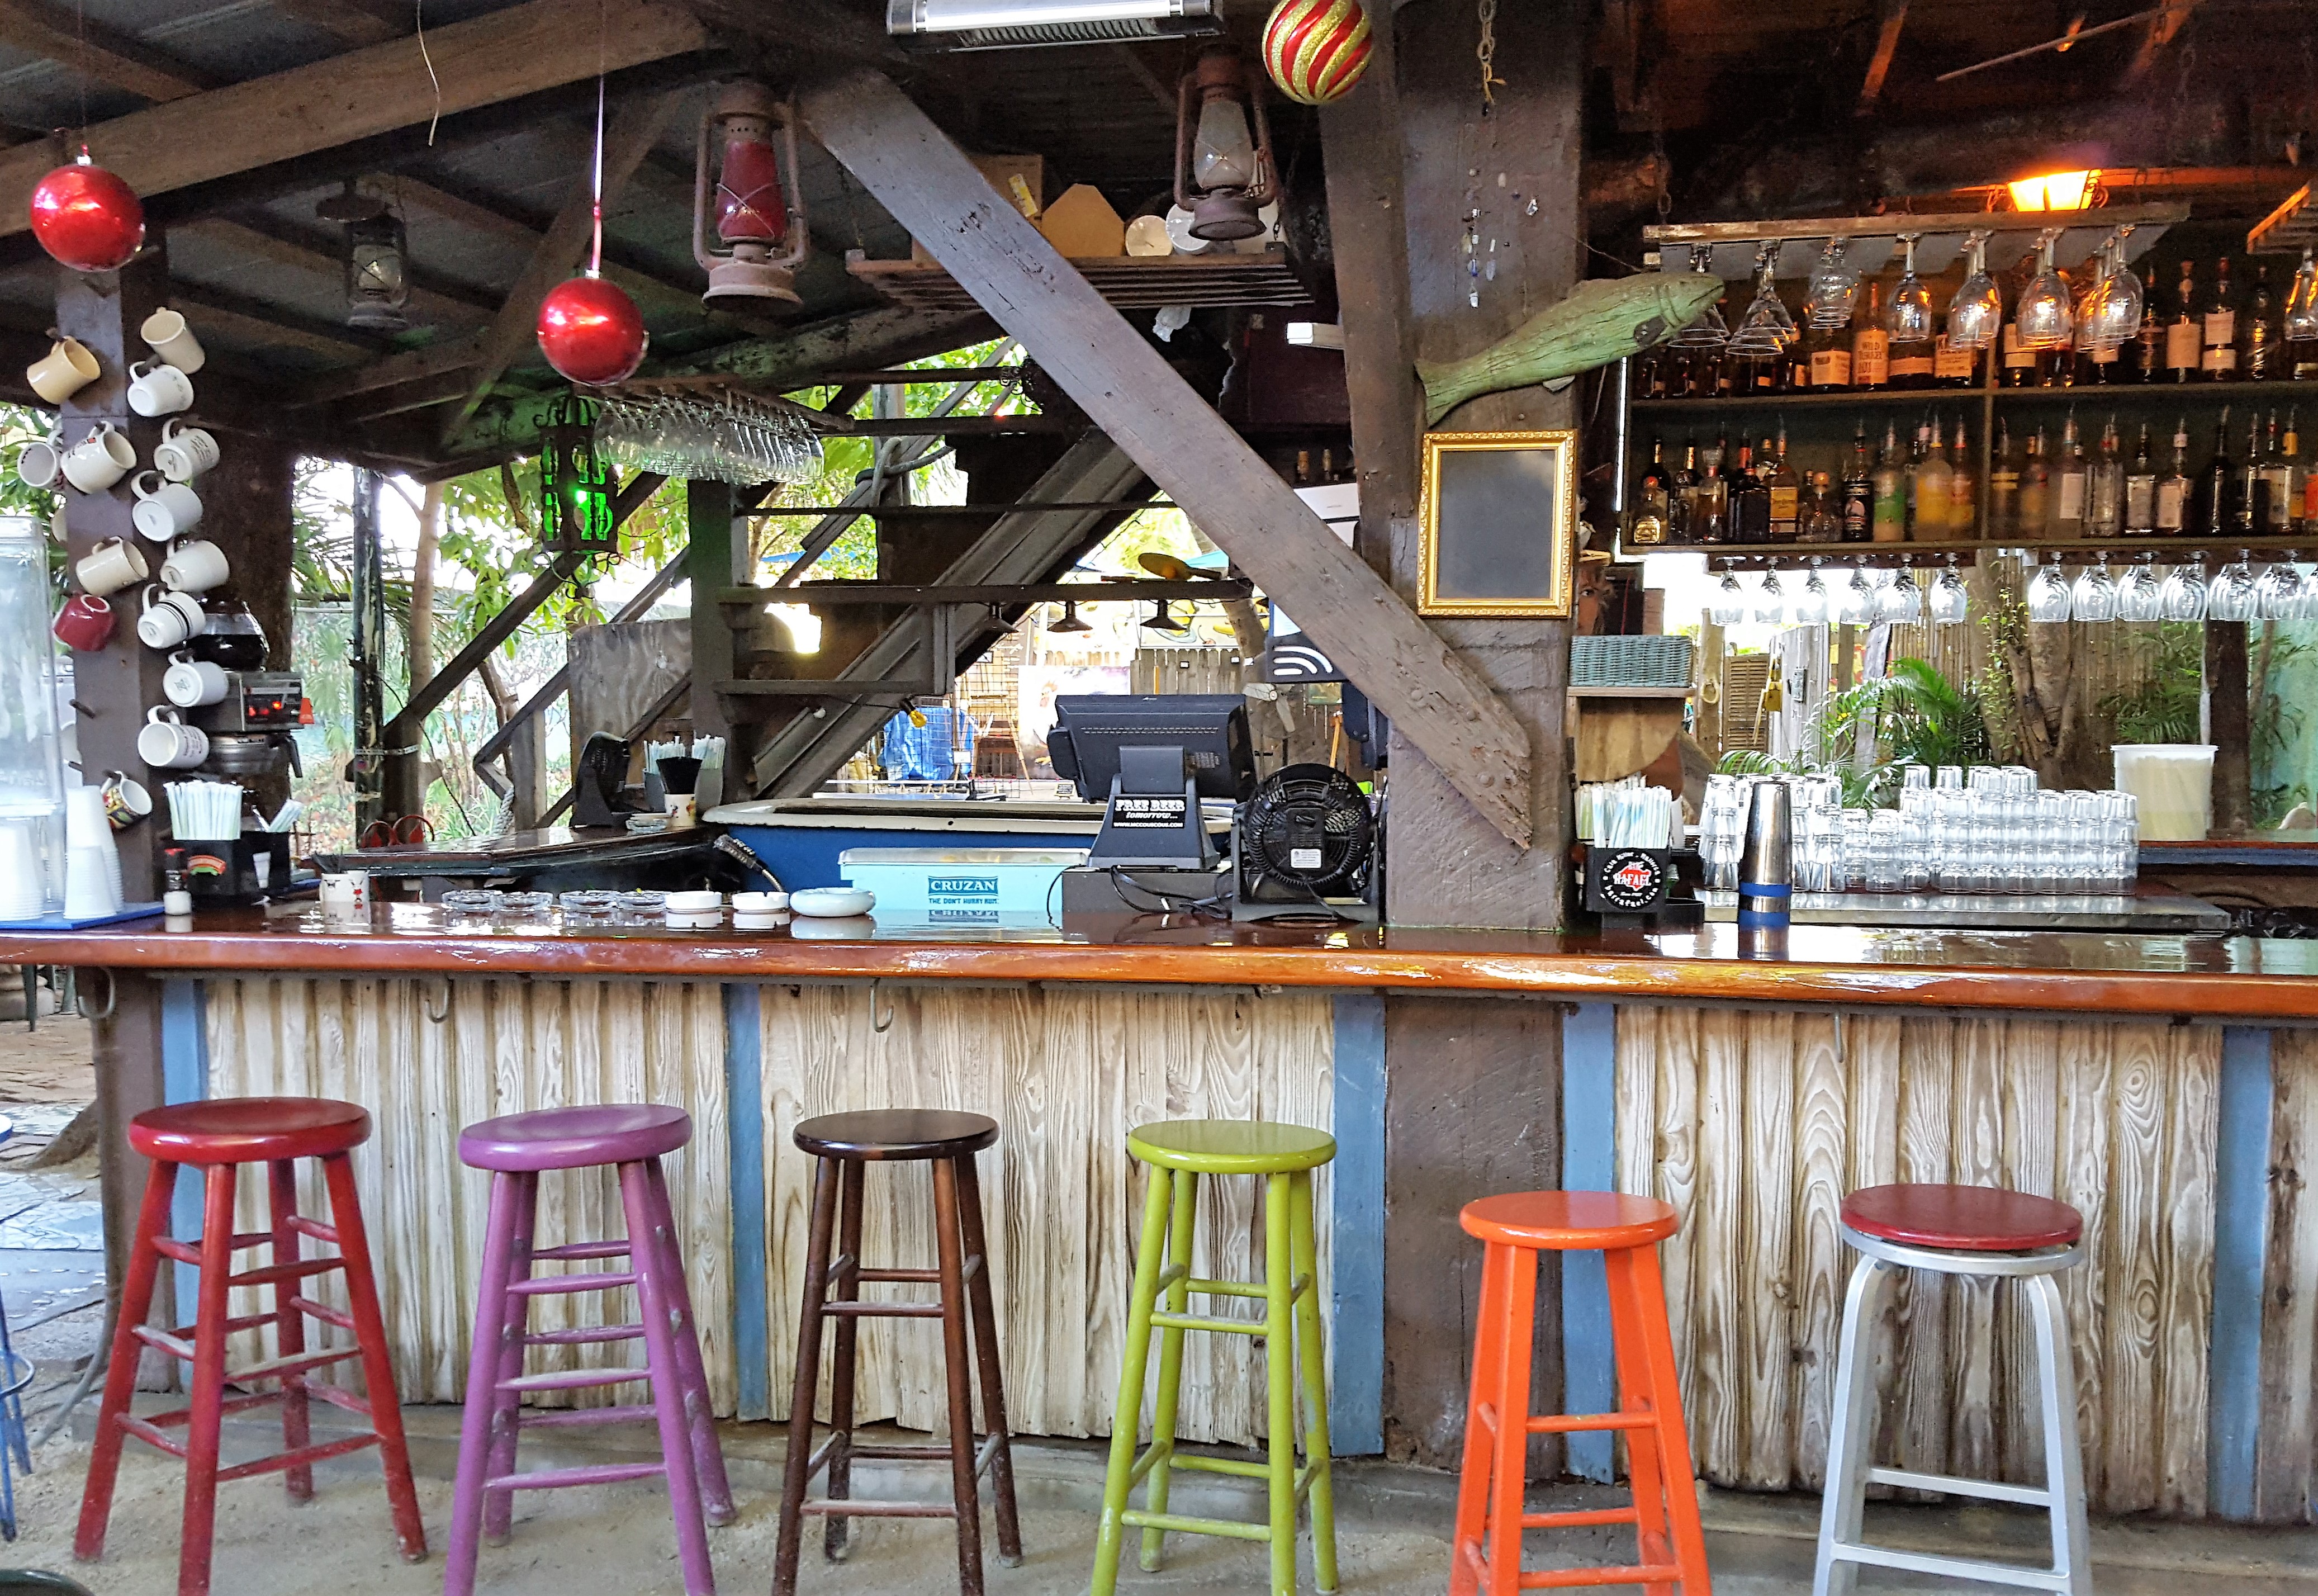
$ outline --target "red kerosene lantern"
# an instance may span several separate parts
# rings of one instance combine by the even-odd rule
[[[642,365],[650,338],[641,314],[631,297],[618,286],[591,273],[567,280],[548,293],[542,303],[537,324],[538,343],[551,367],[569,381],[587,387],[622,383]]]
[[[799,194],[794,118],[765,86],[746,81],[726,86],[703,118],[697,140],[693,248],[696,261],[710,276],[704,301],[769,300],[802,302],[792,278],[809,249],[803,203],[784,196]],[[721,166],[712,192],[708,158],[712,139],[721,143]],[[720,251],[710,248],[705,237],[712,202]]]
[[[142,246],[146,230],[140,201],[127,183],[114,174],[94,164],[85,147],[76,162],[52,169],[34,186],[29,206],[31,231],[47,252],[65,266],[84,272],[112,271],[124,266]]]

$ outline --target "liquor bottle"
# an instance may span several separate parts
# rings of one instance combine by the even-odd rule
[[[2229,257],[2218,258],[2214,289],[2207,298],[2201,322],[2202,331],[2201,374],[2206,381],[2228,381],[2237,376],[2236,321],[2236,301],[2230,281]]]
[[[1847,543],[1865,543],[1871,541],[1874,491],[1873,462],[1863,420],[1855,425],[1855,440],[1840,487],[1840,517],[1843,527],[1842,540]]]
[[[2143,311],[2140,328],[2132,345],[2134,353],[2125,369],[2119,374],[2125,380],[2140,384],[2158,382],[2162,372],[2165,332],[2159,311],[2153,265],[2144,274]]]
[[[1989,486],[1990,493],[1989,520],[1985,534],[1989,538],[2000,541],[2018,535],[2018,494],[2021,474],[2021,461],[2014,452],[2008,434],[2008,423],[1999,419],[1997,441],[1991,455]]]
[[[2187,473],[2188,426],[2186,414],[2178,420],[2173,440],[2173,458],[2169,471],[2155,482],[2155,534],[2161,537],[2179,537],[2188,532],[2192,483]]]
[[[1891,330],[1889,343],[1889,387],[1894,390],[1927,389],[1934,385],[1936,347],[1933,339],[1929,335],[1918,338],[1905,338],[1896,330]]]
[[[2192,310],[2194,289],[2192,263],[2185,259],[2181,264],[2179,281],[2176,286],[2177,312],[2166,333],[2165,365],[2167,380],[2186,383],[2196,377],[2198,366],[2201,334],[2199,324]]]
[[[2290,409],[2282,438],[2280,458],[2281,477],[2277,486],[2275,500],[2286,520],[2280,531],[2298,536],[2307,528],[2305,504],[2306,493],[2305,470],[2298,456],[2298,409]]]
[[[2121,345],[2089,344],[2076,350],[2073,364],[2073,384],[2078,385],[2107,385],[2129,380],[2124,374]]]
[[[1729,467],[1728,508],[1728,542],[1741,545],[1762,545],[1769,543],[1770,519],[1770,491],[1755,469],[1751,448],[1742,442],[1736,463]]]
[[[1332,447],[1324,447],[1321,452],[1318,482],[1323,484],[1334,484],[1340,480],[1336,473]]]
[[[1296,457],[1294,484],[1298,487],[1312,485],[1311,452],[1308,448],[1298,450]]]
[[[1911,541],[1943,541],[1951,536],[1948,521],[1953,488],[1953,470],[1947,459],[1944,433],[1937,419],[1933,420],[1928,450],[1916,470],[1914,491],[1915,512],[1910,532]]]
[[[2229,409],[2225,406],[2216,425],[2214,455],[2197,478],[2193,493],[2188,527],[2193,537],[2227,537],[2235,526],[2234,508],[2231,501],[2236,484],[2233,464],[2228,455]]]
[[[1853,383],[1853,334],[1847,324],[1830,329],[1814,329],[1810,335],[1810,384],[1813,392],[1847,390]]]
[[[1799,527],[1797,542],[1808,544],[1835,544],[1845,540],[1845,521],[1841,512],[1839,497],[1831,486],[1829,473],[1819,472],[1813,476],[1813,488]]]
[[[1810,385],[1811,339],[1803,329],[1799,328],[1789,338],[1783,354],[1783,362],[1780,384],[1783,391],[1807,392]]]
[[[1729,456],[1727,435],[1719,435],[1712,454],[1702,459],[1698,509],[1694,525],[1700,543],[1716,545],[1731,541],[1730,532],[1728,494],[1730,481],[1723,465]]]
[[[1912,527],[1917,518],[1917,497],[1918,477],[1927,454],[1929,421],[1927,417],[1919,422],[1909,442],[1908,454],[1902,467],[1902,494],[1906,526]]]
[[[2020,478],[2017,537],[2028,542],[2042,542],[2050,537],[2051,471],[2046,454],[2044,430],[2041,427],[2031,436]]]
[[[1979,353],[1977,349],[1954,347],[1944,331],[1935,338],[1934,374],[1936,386],[1961,389],[1978,386]]]
[[[2293,338],[2287,344],[2287,374],[2294,380],[2318,380],[2318,336]],[[2305,247],[2296,278],[2296,293],[2308,298],[2318,298],[2318,248]],[[2300,306],[2305,326],[2313,320],[2312,312],[2318,311],[2318,305],[2304,303]],[[2289,294],[2289,307],[2295,306],[2295,296]]]
[[[2288,495],[2292,467],[2282,441],[2278,413],[2273,409],[2269,417],[2266,439],[2259,468],[2255,496],[2257,526],[2260,535],[2283,537],[2291,533],[2293,515]]]
[[[2017,322],[2008,319],[2003,323],[2000,339],[2000,383],[2005,387],[2023,387],[2037,385],[2041,372],[2040,351],[2022,345],[2018,340]]]
[[[2253,284],[2237,330],[2237,374],[2244,381],[2268,381],[2284,376],[2286,365],[2281,329],[2268,278],[2267,264],[2256,263]]]
[[[2105,424],[2098,454],[2091,465],[2089,481],[2086,532],[2096,539],[2118,537],[2123,526],[2123,492],[2125,468],[2120,455],[2115,416],[2111,415]]]
[[[1667,543],[1667,527],[1670,517],[1670,479],[1663,460],[1662,440],[1653,437],[1651,460],[1641,478],[1636,494],[1635,506],[1629,529],[1629,542],[1637,546],[1658,546]]]
[[[1855,319],[1851,347],[1851,382],[1855,390],[1865,392],[1882,391],[1889,384],[1889,336],[1882,323],[1880,282],[1868,283],[1869,299],[1866,313]]]
[[[1698,454],[1694,436],[1685,439],[1684,463],[1672,479],[1667,543],[1677,546],[1692,546],[1701,541],[1701,527],[1697,520],[1699,487]]]
[[[1946,536],[1953,540],[1970,540],[1975,537],[1977,520],[1976,476],[1967,446],[1964,419],[1958,416],[1952,447]]]
[[[2143,422],[2135,457],[2123,482],[2122,532],[2129,536],[2151,536],[2155,530],[2156,470],[2151,455],[2149,425]]]
[[[2074,540],[2084,537],[2089,506],[2089,464],[2082,447],[2072,408],[2065,419],[2057,464],[2053,470],[2050,536],[2056,540]]]
[[[2260,415],[2257,411],[2250,420],[2248,446],[2245,456],[2233,473],[2230,509],[2232,524],[2249,536],[2264,535],[2268,530],[2261,518],[2264,513],[2266,455]]]
[[[1782,421],[1764,481],[1768,492],[1769,539],[1772,543],[1794,543],[1800,535],[1801,480],[1788,458],[1785,431]]]
[[[1904,541],[1906,529],[1906,482],[1894,423],[1888,422],[1882,451],[1873,477],[1873,490],[1871,534],[1874,543],[1896,543]]]

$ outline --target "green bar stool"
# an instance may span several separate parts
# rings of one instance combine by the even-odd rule
[[[1175,1529],[1269,1543],[1272,1596],[1295,1596],[1298,1506],[1310,1501],[1316,1588],[1325,1596],[1337,1591],[1325,1369],[1310,1171],[1334,1159],[1334,1138],[1307,1127],[1263,1122],[1185,1121],[1142,1124],[1128,1135],[1128,1151],[1152,1169],[1138,1252],[1101,1516],[1092,1596],[1110,1596],[1116,1586],[1124,1531],[1142,1529],[1141,1567],[1156,1572],[1165,1533]],[[1184,1332],[1192,1330],[1253,1336],[1266,1341],[1270,1416],[1267,1463],[1177,1455],[1174,1436]],[[1252,1175],[1264,1177],[1265,1280],[1260,1284],[1194,1278],[1190,1272],[1200,1176]],[[1262,1523],[1194,1517],[1168,1511],[1170,1473],[1178,1468],[1266,1480],[1270,1514]],[[1154,1327],[1162,1333],[1153,1443],[1137,1456],[1136,1444]],[[1185,1312],[1193,1294],[1262,1301],[1262,1320],[1212,1317]],[[1296,1385],[1300,1373],[1305,1407],[1305,1465],[1296,1463]],[[1147,1479],[1146,1507],[1128,1506],[1134,1485]]]

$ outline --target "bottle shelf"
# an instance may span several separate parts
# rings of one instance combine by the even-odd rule
[[[1813,558],[1822,559],[1829,570],[1865,562],[1872,566],[1944,567],[1952,555],[1963,565],[2006,554],[2060,555],[2066,564],[2091,564],[2098,555],[2105,564],[2129,565],[2141,555],[2152,555],[2170,565],[2196,559],[2213,568],[2231,564],[2242,552],[2258,556],[2318,555],[2318,526],[2300,537],[2170,538],[2136,537],[2062,540],[1958,540],[1870,544],[1688,545],[1628,546],[1622,551],[1627,559],[1644,555],[1690,554],[1705,555],[1709,570],[1799,567]]]
[[[2318,380],[2251,381],[2097,384],[2054,387],[1935,387],[1923,389],[1829,392],[1790,391],[1778,392],[1631,400],[1630,408],[1638,414],[1731,413],[1846,407],[1868,409],[1952,406],[1958,402],[1992,400],[1999,407],[2112,403],[2161,406],[2188,403],[2215,404],[2240,398],[2287,400],[2318,396]]]

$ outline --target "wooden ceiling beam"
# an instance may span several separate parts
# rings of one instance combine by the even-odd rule
[[[73,68],[85,65],[91,78],[150,101],[167,102],[195,95],[218,86],[218,79],[123,32],[92,23],[84,23],[40,0],[0,0],[0,43]]]
[[[287,14],[333,33],[353,46],[371,45],[400,38],[410,32],[409,25],[394,8],[364,0],[271,0],[275,8]]]
[[[527,0],[520,5],[435,31],[429,37],[432,67],[402,41],[373,45],[301,68],[157,104],[89,129],[88,140],[97,158],[147,199],[422,123],[439,112],[449,115],[710,47],[710,35],[688,13],[666,0],[623,0],[617,27],[599,38],[599,0]],[[51,164],[44,146],[0,151],[0,238],[25,231],[29,192]]]
[[[364,393],[433,379],[470,368],[481,359],[482,333],[441,340],[420,348],[400,351],[346,370],[335,371],[311,379],[291,392],[290,402],[294,407],[328,404]]]
[[[535,221],[506,210],[506,202],[463,194],[434,183],[388,172],[372,180],[374,187],[437,217],[521,249],[527,255],[538,246],[544,230]],[[612,258],[607,246],[603,275],[647,307],[656,302],[670,308],[699,308],[700,293]]]
[[[1865,73],[1855,115],[1861,116],[1872,115],[1888,77],[1906,20],[1909,0],[1882,0],[1877,41]]]
[[[345,271],[344,258],[319,239],[308,240],[272,222],[264,225],[218,216],[180,225],[175,231],[204,236],[233,251],[288,270],[325,276],[342,284]],[[493,313],[497,302],[479,293],[452,289],[413,271],[409,300],[416,325],[470,326]]]
[[[2120,86],[2130,88],[2141,83],[2153,68],[2159,58],[2188,21],[2200,0],[2170,0],[2165,11],[2152,20],[2134,59],[2120,80]]]
[[[447,441],[474,413],[492,386],[535,337],[539,305],[550,289],[573,273],[589,233],[594,212],[588,176],[583,174],[538,243],[483,338],[478,366],[468,397],[445,415],[440,436]],[[635,99],[617,108],[606,132],[601,162],[601,203],[607,207],[614,203],[654,143],[675,109],[679,95],[663,93]]]
[[[238,295],[177,280],[170,284],[171,305],[183,312],[198,333],[215,331],[236,342],[288,347],[341,361],[350,355],[367,359],[375,356],[376,347],[350,329],[331,329],[282,320],[278,312]]]

